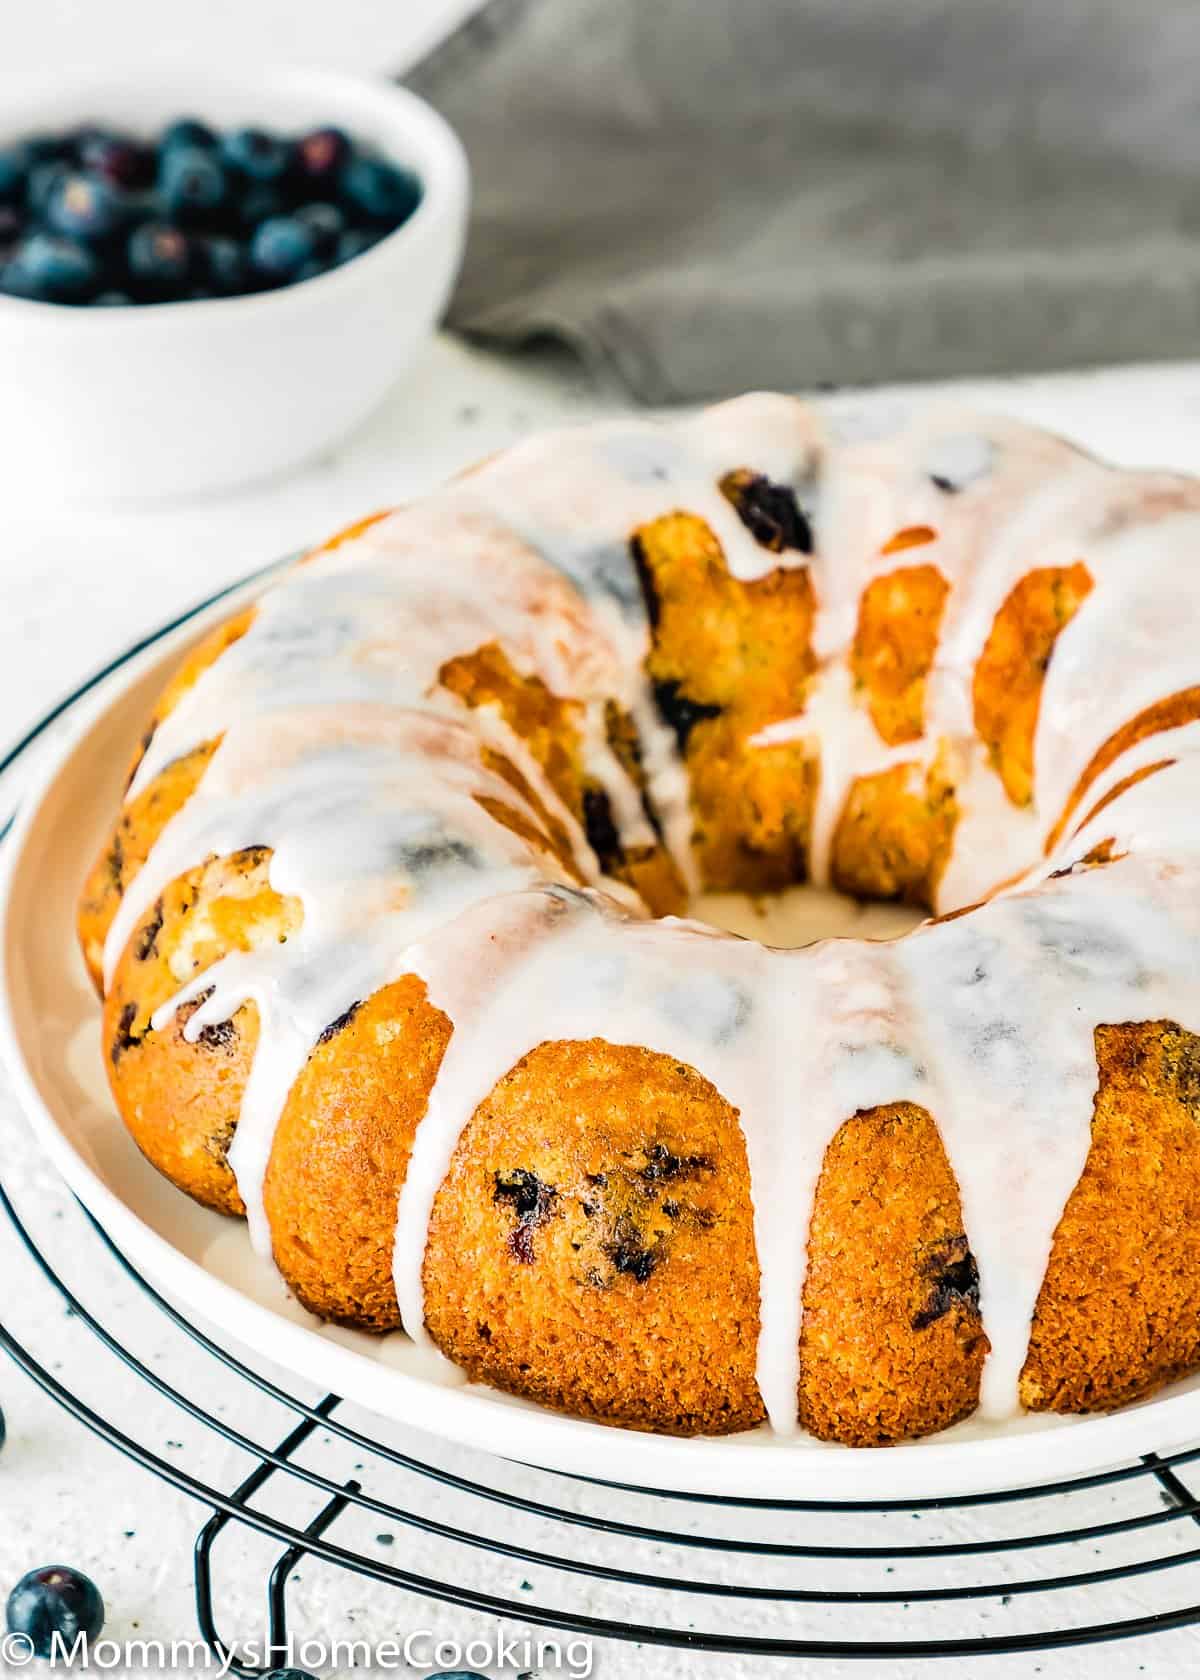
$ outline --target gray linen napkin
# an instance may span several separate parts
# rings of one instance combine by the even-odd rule
[[[457,125],[472,159],[475,199],[467,262],[450,323],[480,338],[518,345],[550,334],[615,371],[638,398],[654,403],[711,397],[743,389],[1020,370],[1200,353],[1200,14],[1193,0],[846,0],[494,0],[407,78]]]

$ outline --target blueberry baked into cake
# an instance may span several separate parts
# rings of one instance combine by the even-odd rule
[[[525,441],[420,501],[346,530],[194,648],[164,692],[137,748],[125,804],[81,895],[81,947],[103,997],[103,1047],[116,1103],[141,1151],[182,1191],[248,1224],[298,1299],[320,1318],[431,1343],[472,1378],[587,1418],[671,1434],[800,1429],[852,1446],[897,1442],[981,1413],[1114,1408],[1200,1365],[1200,573],[1200,480],[1111,469],[1056,438],[1006,420],[947,412],[856,431],[793,399],[758,394],[671,423],[626,419]],[[764,894],[804,880],[925,908],[933,917],[902,938],[771,949],[682,918],[700,887]]]

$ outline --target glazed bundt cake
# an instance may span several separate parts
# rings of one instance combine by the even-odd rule
[[[201,1203],[246,1218],[299,1301],[321,1318],[430,1342],[470,1377],[585,1417],[676,1434],[802,1428],[847,1445],[886,1444],[983,1412],[1112,1408],[1200,1365],[1200,905],[1195,800],[1200,789],[1200,481],[1106,467],[1057,439],[1006,420],[950,414],[856,430],[792,399],[755,395],[682,421],[622,420],[525,442],[421,501],[347,530],[194,648],[159,702],[138,750],[123,811],[82,893],[81,946],[104,999],[104,1050],[117,1107],[150,1162]],[[780,951],[678,917],[701,886],[762,895],[805,880],[925,908],[936,917],[895,942],[836,940]]]

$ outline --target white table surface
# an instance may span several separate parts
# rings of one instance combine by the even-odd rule
[[[8,78],[18,85],[25,75],[63,68],[127,73],[132,62],[151,63],[173,59],[218,64],[314,64],[351,71],[398,74],[418,60],[484,0],[402,0],[402,4],[384,5],[378,0],[259,0],[207,0],[200,6],[164,5],[154,0],[8,0],[0,66],[0,96]]]
[[[9,739],[84,674],[185,605],[267,559],[306,544],[368,509],[401,499],[537,425],[618,407],[621,400],[566,364],[514,365],[443,339],[437,342],[380,413],[332,457],[300,475],[220,500],[120,512],[21,506],[16,485],[0,501],[0,721]],[[187,1638],[192,1632],[190,1545],[200,1519],[196,1505],[128,1465],[52,1404],[32,1383],[0,1359],[0,1396],[10,1433],[0,1461],[0,1593],[28,1566],[53,1560],[71,1562],[92,1573],[104,1592],[115,1637]],[[1053,426],[1124,462],[1192,468],[1200,466],[1200,368],[1176,366],[963,387],[956,394]],[[1190,1674],[1200,1663],[1200,1632],[1184,1630],[1151,1640],[1038,1658],[994,1658],[971,1664],[893,1664],[886,1671],[900,1680],[919,1674],[1070,1677]],[[308,1562],[293,1589],[297,1618],[330,1632],[430,1625],[448,1633],[481,1625],[450,1609],[423,1610],[416,1601]],[[785,1665],[610,1647],[597,1652],[596,1673],[615,1676],[696,1676],[708,1680],[802,1672],[839,1677],[876,1670],[851,1664]],[[4,1179],[44,1221],[72,1214],[63,1191],[35,1151],[10,1093],[0,1085],[0,1136]],[[258,1630],[263,1599],[264,1548],[231,1534],[223,1542],[221,1617],[242,1634]],[[44,1354],[53,1347],[62,1306],[29,1285],[24,1265],[17,1290],[0,1285],[0,1317]],[[1077,1594],[1072,1611],[1083,1622],[1136,1615],[1161,1602],[1162,1585],[1148,1578]],[[157,1332],[124,1283],[96,1284],[116,1323],[136,1327],[146,1356],[171,1372],[176,1344]],[[121,1378],[101,1354],[73,1338],[62,1350],[63,1369],[76,1381],[85,1372],[92,1396],[113,1400]],[[964,1607],[963,1632],[1004,1632],[1005,1609]],[[514,1570],[480,1559],[481,1574],[495,1589],[515,1590]],[[1200,1570],[1193,1566],[1166,1590],[1200,1601]],[[896,1611],[896,1634],[918,1635],[924,1612],[917,1607]],[[420,1562],[397,1536],[394,1559]],[[969,1539],[974,1518],[963,1516],[954,1531]]]

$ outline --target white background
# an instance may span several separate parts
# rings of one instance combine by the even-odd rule
[[[102,0],[5,0],[0,75],[50,71],[58,67],[109,67],[125,71],[139,59],[173,55],[227,64],[296,62],[350,70],[397,74],[481,3],[476,0],[275,0]]]
[[[621,402],[564,362],[516,366],[443,340],[432,347],[380,414],[334,456],[287,481],[193,505],[120,513],[22,504],[19,484],[0,483],[0,732],[6,741],[82,675],[186,604],[265,560],[319,538],[366,510],[404,497],[548,419],[598,412]],[[197,1507],[128,1465],[51,1404],[29,1381],[0,1360],[0,1400],[8,1417],[9,1441],[0,1459],[0,1594],[28,1566],[53,1560],[81,1565],[102,1585],[114,1636],[188,1637],[194,1633],[189,1548],[201,1515]],[[463,0],[337,0],[337,4],[158,4],[44,0],[4,10],[3,76],[66,63],[126,63],[134,51],[199,51],[221,57],[320,61],[352,68],[398,68],[470,3]],[[1192,366],[967,387],[962,394],[1052,425],[1123,461],[1196,468],[1200,463],[1200,372]],[[0,1319],[164,1453],[185,1429],[149,1405],[70,1322],[6,1239],[0,1252]],[[465,1634],[483,1624],[306,1562],[293,1589],[296,1619],[330,1634],[424,1626]],[[1186,1675],[1200,1668],[1200,1634],[1188,1629],[1152,1640],[1045,1657],[891,1666],[891,1675],[995,1676]],[[778,1664],[614,1648],[597,1654],[600,1675],[726,1679],[801,1672],[841,1677],[877,1672],[873,1666]],[[33,1149],[10,1095],[0,1086],[0,1173],[51,1236],[74,1217],[66,1197]],[[244,1636],[259,1629],[269,1548],[231,1533],[223,1541],[220,1606],[223,1622]],[[178,1381],[178,1344],[138,1308],[127,1286],[106,1276],[95,1279],[91,1301]],[[1146,1580],[1076,1595],[1069,1613],[1081,1623],[1137,1614],[1161,1600],[1162,1586]],[[1005,1611],[994,1605],[963,1609],[963,1632],[1005,1632]],[[522,1570],[478,1559],[479,1578],[496,1591],[519,1592]],[[1176,1603],[1200,1599],[1200,1571],[1194,1564],[1167,1583]],[[387,1560],[419,1567],[422,1553],[398,1533]],[[896,1637],[921,1633],[921,1610],[896,1611]],[[585,1606],[588,1592],[556,1584],[546,1593]],[[209,1454],[206,1469],[228,1478],[235,1466]],[[969,1539],[972,1520],[963,1518],[953,1531]]]

